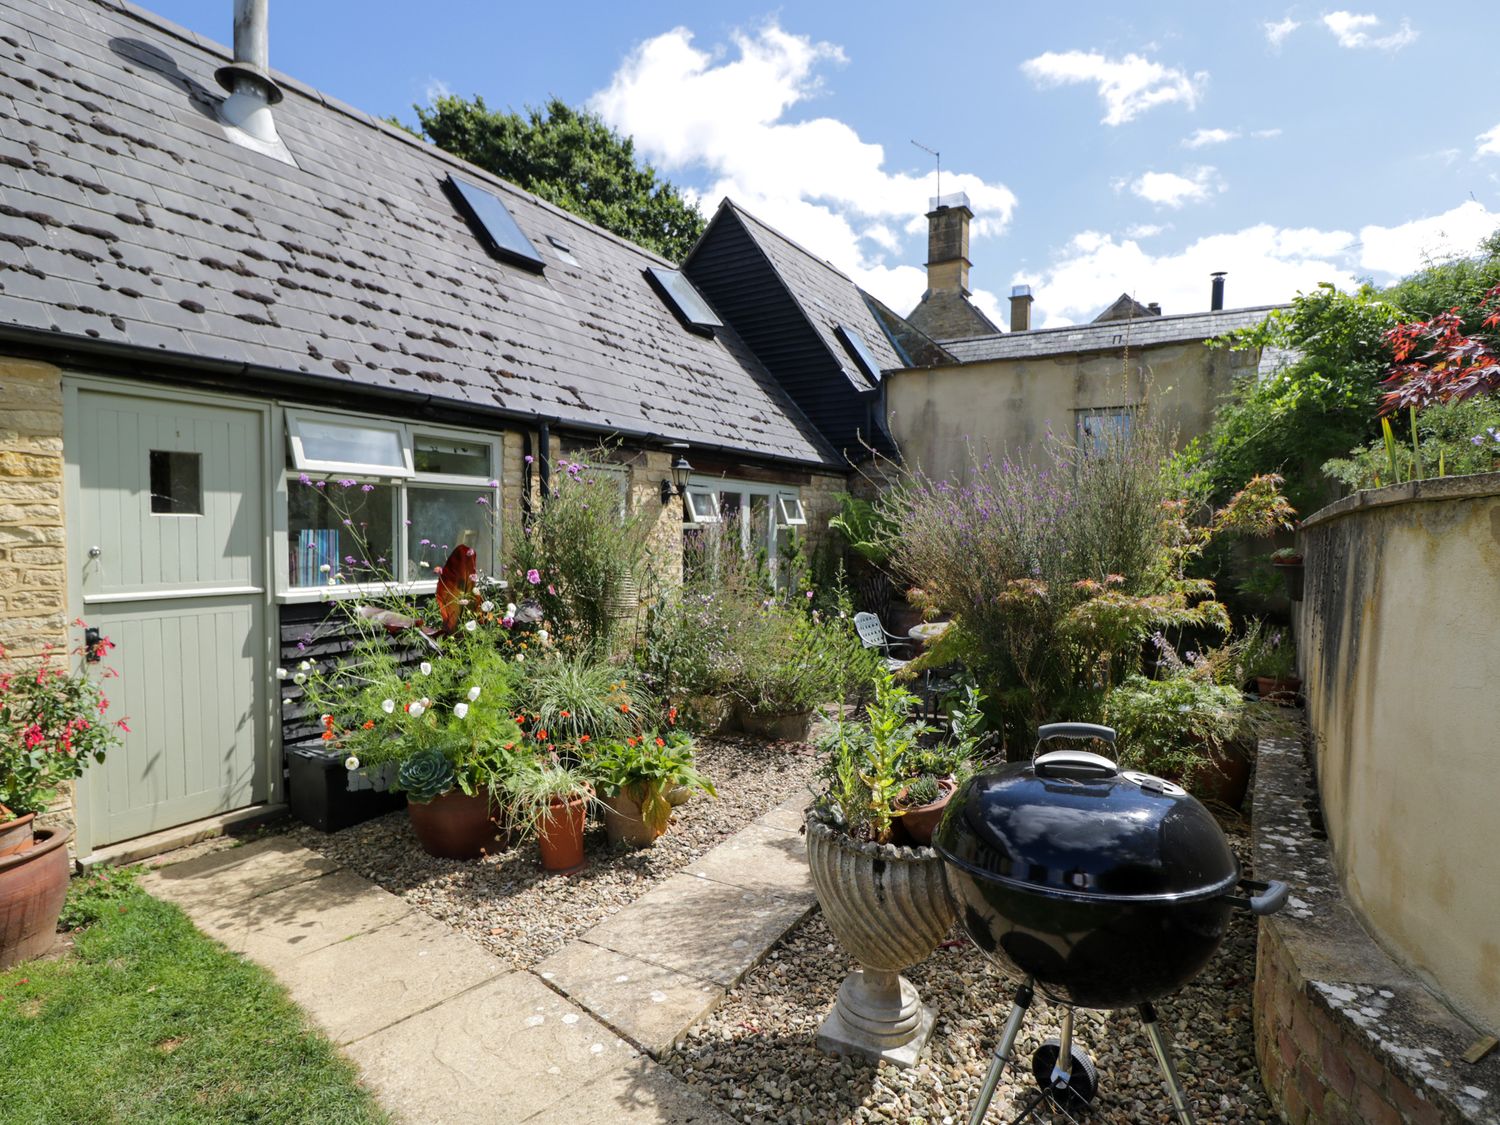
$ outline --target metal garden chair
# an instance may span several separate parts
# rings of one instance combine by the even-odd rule
[[[898,671],[910,663],[910,659],[901,659],[890,655],[893,644],[909,649],[911,644],[908,638],[898,634],[891,633],[884,628],[878,616],[872,613],[861,612],[855,614],[853,619],[855,627],[864,647],[879,650],[883,655],[883,662],[886,669],[893,672]]]

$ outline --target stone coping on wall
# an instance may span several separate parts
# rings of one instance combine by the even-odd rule
[[[1426,479],[1357,492],[1311,514],[1300,522],[1303,530],[1361,510],[1424,501],[1467,499],[1500,495],[1500,472]]]
[[[1373,1125],[1500,1125],[1500,1047],[1473,1065],[1462,1058],[1484,1035],[1450,1011],[1421,981],[1393,960],[1366,932],[1343,895],[1322,824],[1313,776],[1300,742],[1271,738],[1260,743],[1254,795],[1254,850],[1257,878],[1282,878],[1293,886],[1287,905],[1281,913],[1261,920],[1254,1007],[1257,1058],[1267,1093],[1290,1125],[1357,1122]]]

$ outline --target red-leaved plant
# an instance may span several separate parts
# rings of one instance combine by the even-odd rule
[[[113,669],[103,668],[93,677],[83,667],[74,672],[64,665],[55,650],[48,648],[36,664],[18,664],[0,647],[0,821],[45,811],[66,783],[79,777],[91,762],[103,762],[106,752],[119,744],[121,732],[130,732],[125,718],[106,720],[109,702],[99,681],[117,675]],[[93,655],[102,656],[113,647],[106,637],[96,644]],[[81,645],[72,655],[80,658],[86,655]]]
[[[1383,384],[1390,388],[1382,397],[1381,414],[1389,414],[1399,409],[1421,409],[1434,403],[1458,401],[1500,392],[1500,358],[1496,354],[1500,333],[1465,333],[1464,318],[1457,306],[1428,320],[1399,324],[1384,336],[1395,357]],[[1500,285],[1487,290],[1475,309],[1485,329],[1500,329]]]

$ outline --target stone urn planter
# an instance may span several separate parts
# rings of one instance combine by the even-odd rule
[[[916,988],[901,975],[904,970],[926,959],[949,932],[957,914],[947,886],[943,862],[936,850],[858,842],[838,831],[815,809],[809,813],[806,828],[806,848],[815,891],[826,921],[843,949],[862,965],[841,984],[835,1004],[820,1026],[815,1043],[821,1050],[909,1067],[915,1063],[932,1032],[935,1010],[923,1004]]]
[[[601,798],[607,835],[611,844],[624,843],[636,848],[650,847],[665,830],[658,831],[643,821],[640,803],[626,793],[622,792]]]

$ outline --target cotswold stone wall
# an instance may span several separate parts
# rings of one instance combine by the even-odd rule
[[[62,382],[61,369],[49,364],[0,356],[0,643],[11,657],[22,661],[36,658],[49,646],[63,653],[68,649],[66,564],[63,497]],[[73,823],[71,786],[42,820],[48,826],[71,828]]]

